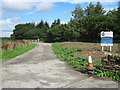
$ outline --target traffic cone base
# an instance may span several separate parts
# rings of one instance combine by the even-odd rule
[[[96,70],[95,69],[95,66],[94,68],[92,63],[89,63],[87,69],[87,70],[92,71]]]
[[[92,63],[89,63],[88,66],[88,68],[94,68]]]

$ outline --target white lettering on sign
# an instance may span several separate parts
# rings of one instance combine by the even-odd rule
[[[102,31],[101,33],[101,37],[113,37],[113,32],[112,31],[108,32]]]

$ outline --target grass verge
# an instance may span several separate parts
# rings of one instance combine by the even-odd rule
[[[57,54],[58,58],[59,58],[68,62],[68,64],[72,65],[74,68],[80,68],[78,69],[83,70],[87,65],[87,59],[85,59],[81,57],[75,57],[74,59],[74,53],[79,52],[81,52],[83,50],[79,48],[73,48],[69,49],[67,48],[63,48],[64,44],[60,44],[56,43],[52,45],[52,49],[55,54]]]
[[[53,51],[58,57],[59,58],[65,61],[69,64],[73,66],[73,68],[77,68],[78,69],[82,72],[83,72],[87,71],[84,69],[86,68],[88,64],[88,60],[81,57],[74,57],[74,55],[76,52],[80,52],[83,50],[79,48],[69,48],[69,49],[64,47],[65,44],[55,43],[53,44],[52,45],[52,49]],[[113,73],[107,72],[101,69],[100,67],[101,61],[100,60],[97,60],[93,61],[94,68],[95,66],[96,68],[96,69],[94,73],[92,74],[102,77],[106,76],[104,77],[108,77],[112,79],[120,82],[120,72]]]
[[[36,44],[32,44],[29,46],[23,46],[25,47],[20,46],[15,48],[17,49],[11,50],[7,51],[9,50],[4,50],[2,51],[2,55],[0,57],[1,58],[3,59],[0,61],[1,62],[11,59],[24,53],[30,50],[36,46]]]

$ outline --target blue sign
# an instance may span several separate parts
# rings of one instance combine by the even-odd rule
[[[113,37],[101,37],[101,43],[104,44],[113,44]]]

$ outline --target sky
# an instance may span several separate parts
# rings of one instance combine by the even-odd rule
[[[13,32],[14,27],[15,29],[15,25],[20,24],[32,22],[37,23],[41,21],[41,20],[46,21],[51,25],[51,24],[54,20],[59,18],[61,21],[61,23],[65,23],[69,22],[69,21],[72,17],[71,12],[75,9],[76,5],[80,4],[79,5],[83,8],[87,8],[85,7],[88,6],[90,2],[93,2],[93,4],[96,4],[97,0],[2,0],[0,2],[0,31],[1,29],[0,37],[10,37],[10,36]],[[102,4],[105,9],[106,10],[108,11],[118,7],[118,1],[120,0],[98,0]]]

